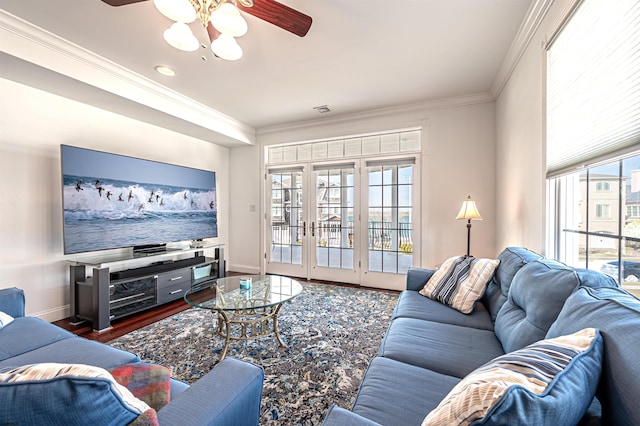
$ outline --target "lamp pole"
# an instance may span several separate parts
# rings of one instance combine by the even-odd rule
[[[471,219],[468,219],[467,228],[468,233],[467,252],[467,257],[470,257],[470,241],[471,223]]]

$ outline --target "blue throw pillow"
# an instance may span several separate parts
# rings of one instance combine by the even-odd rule
[[[0,369],[0,423],[20,425],[34,424],[45,425],[157,425],[156,412],[145,403],[137,399],[124,387],[118,384],[106,370],[97,367],[75,364],[42,363],[13,368]]]
[[[550,328],[545,338],[553,338],[557,336],[566,335],[587,327],[599,328],[604,340],[602,375],[596,394],[602,406],[602,425],[640,425],[640,406],[638,402],[640,391],[640,300],[621,288],[595,288],[581,287],[568,298],[557,320]]]
[[[599,330],[592,328],[586,328],[574,334],[537,342],[517,351],[500,356],[472,372],[458,383],[438,406],[423,421],[422,426],[449,425],[512,425],[523,424],[568,425],[577,424],[588,408],[594,396],[601,372],[603,342]]]

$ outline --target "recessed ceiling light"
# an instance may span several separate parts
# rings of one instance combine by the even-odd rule
[[[159,65],[155,67],[155,70],[159,73],[165,76],[171,77],[175,75],[175,71],[171,68],[167,66]]]

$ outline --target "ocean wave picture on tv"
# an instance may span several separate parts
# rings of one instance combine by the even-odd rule
[[[189,240],[217,237],[217,213],[215,172],[196,169],[63,145],[61,151],[63,189],[64,249],[65,254],[129,247],[150,245]]]

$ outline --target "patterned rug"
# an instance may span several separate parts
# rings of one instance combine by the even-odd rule
[[[354,401],[360,383],[371,358],[375,356],[397,301],[397,294],[393,293],[323,284],[303,283],[304,291],[300,296],[284,304],[278,316],[280,334],[288,347],[281,347],[274,335],[250,341],[231,341],[227,356],[261,365],[265,369],[260,425],[319,425],[332,403],[349,409]],[[138,354],[143,360],[160,364],[171,368],[172,376],[187,383],[193,383],[210,370],[218,359],[223,348],[223,339],[212,332],[216,322],[211,312],[194,308],[148,326],[109,342],[111,346]]]

